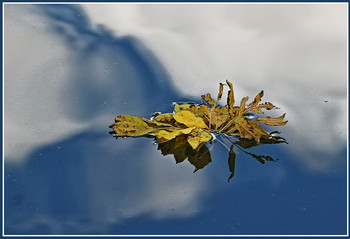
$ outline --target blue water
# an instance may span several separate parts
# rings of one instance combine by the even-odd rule
[[[346,148],[332,157],[339,159],[329,169],[320,173],[308,169],[288,150],[289,144],[265,145],[248,149],[249,152],[269,155],[280,160],[261,164],[250,156],[237,150],[235,177],[229,182],[228,150],[218,142],[207,145],[211,153],[212,162],[193,174],[195,168],[186,161],[176,165],[173,155],[163,156],[151,138],[115,139],[108,132],[114,116],[121,114],[139,115],[148,118],[156,111],[172,112],[172,102],[201,102],[200,98],[191,98],[181,95],[174,87],[162,63],[137,39],[131,36],[117,37],[105,27],[93,28],[83,10],[77,5],[43,5],[38,7],[52,27],[52,33],[63,39],[67,47],[71,50],[72,84],[66,96],[68,100],[80,102],[79,106],[68,109],[70,115],[79,121],[93,116],[108,114],[104,123],[99,121],[89,129],[50,144],[46,144],[30,153],[21,164],[10,164],[5,161],[4,188],[4,221],[6,235],[204,235],[336,235],[347,233],[347,159]],[[94,59],[102,59],[108,72],[106,77],[108,84],[97,85],[94,79]],[[279,128],[285,138],[290,142],[296,141],[283,134],[283,128]],[[114,64],[117,59],[124,64]],[[107,106],[100,104],[107,101]]]

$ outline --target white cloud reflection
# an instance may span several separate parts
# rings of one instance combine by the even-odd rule
[[[25,209],[25,204],[6,211],[6,228],[19,232],[33,231],[45,225],[48,234],[62,234],[69,228],[78,233],[103,232],[104,227],[120,221],[142,215],[150,216],[156,219],[194,216],[201,206],[201,199],[206,193],[206,180],[202,175],[189,179],[194,167],[188,163],[176,168],[172,156],[163,157],[155,147],[139,147],[135,150],[136,141],[125,141],[117,145],[108,132],[107,126],[111,124],[114,116],[121,113],[132,114],[151,113],[147,107],[140,107],[140,103],[148,105],[144,98],[152,91],[157,91],[157,86],[151,88],[150,92],[145,92],[140,84],[146,85],[138,74],[152,74],[165,82],[161,67],[157,65],[153,66],[151,55],[131,39],[115,39],[122,47],[114,49],[109,46],[92,46],[98,34],[91,36],[94,32],[72,27],[74,22],[62,20],[55,27],[68,37],[68,44],[54,32],[51,23],[37,6],[27,5],[5,5],[5,80],[4,84],[5,152],[5,168],[23,168],[24,178],[17,181],[20,185],[15,189],[8,186],[9,190],[19,191],[17,195],[26,196],[26,203],[37,210]],[[82,160],[74,173],[69,173],[73,166],[66,167],[66,156],[50,156],[50,146],[63,152],[70,139],[83,132],[89,132],[107,135],[98,143],[90,137],[77,140],[67,146],[76,144],[77,151],[69,153],[75,159],[70,164],[74,165],[75,160]],[[76,215],[72,212],[67,215],[64,209],[60,209],[61,205],[50,205],[51,198],[55,196],[56,190],[63,190],[64,194],[71,195],[60,200],[60,204],[70,207],[74,205],[78,208],[83,207],[87,222],[80,225],[80,215]],[[138,51],[151,62],[143,69],[134,69],[134,62]],[[58,162],[65,172],[63,176],[53,170],[52,182],[46,178],[51,166]],[[124,151],[128,154],[139,155],[138,166],[134,166],[135,161],[123,161],[119,154]],[[69,187],[63,189],[59,185],[66,180],[70,180]],[[88,190],[88,198],[79,198],[78,194]],[[34,159],[42,160],[38,167],[30,163]],[[64,222],[56,218],[57,211],[65,217]],[[17,210],[26,212],[26,216],[18,218]],[[131,53],[117,52],[124,48],[130,48]],[[34,176],[28,176],[26,172],[38,171]],[[77,49],[72,50],[68,46],[72,43]],[[66,18],[70,17],[71,12],[67,12]],[[11,199],[6,205],[11,207]],[[86,223],[95,224],[91,228]],[[152,99],[148,99],[150,104],[154,103]],[[45,160],[39,159],[48,155]],[[8,193],[9,199],[13,195]],[[168,91],[163,94],[172,93]]]
[[[125,4],[117,5],[85,5],[84,7],[94,23],[106,24],[118,34],[135,35],[154,51],[166,66],[179,90],[191,96],[198,96],[205,92],[213,92],[217,87],[219,81],[224,82],[226,78],[233,81],[237,98],[248,95],[253,98],[261,89],[265,90],[265,100],[271,101],[281,108],[281,112],[287,112],[288,125],[282,130],[290,142],[289,149],[295,153],[297,158],[311,168],[321,170],[340,160],[333,156],[346,147],[347,127],[347,4],[153,4],[145,5]]]

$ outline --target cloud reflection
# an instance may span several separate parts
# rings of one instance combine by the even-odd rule
[[[164,62],[176,86],[185,94],[198,95],[216,88],[217,83],[228,79],[233,82],[237,98],[247,96],[254,97],[257,90],[265,89],[267,100],[273,102],[287,113],[287,118],[290,122],[283,131],[290,143],[290,148],[295,158],[314,170],[321,171],[343,160],[335,155],[346,149],[347,125],[347,4],[142,4],[102,5],[83,5],[95,25],[102,22],[120,34],[131,34],[141,39]]]
[[[200,208],[200,199],[207,193],[205,179],[200,175],[190,180],[192,170],[191,166],[174,167],[173,162],[162,157],[158,152],[155,145],[148,145],[139,141],[115,141],[108,133],[108,126],[115,116],[121,113],[135,114],[149,116],[156,110],[165,110],[172,106],[170,102],[184,98],[174,91],[166,71],[154,55],[138,40],[132,36],[117,37],[103,26],[94,27],[89,23],[89,18],[78,5],[5,5],[6,52],[5,57],[5,159],[6,186],[5,201],[6,206],[5,227],[5,234],[45,234],[104,233],[109,225],[124,220],[143,215],[153,218],[172,218],[194,216]]]

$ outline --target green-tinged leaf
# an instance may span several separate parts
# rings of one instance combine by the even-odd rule
[[[177,113],[181,111],[179,104],[175,103],[174,108],[174,113]]]
[[[196,117],[192,112],[188,111],[181,111],[173,115],[174,119],[178,122],[187,126],[188,127],[207,128],[209,127],[205,124],[205,123],[202,118]]]
[[[216,103],[212,98],[210,93],[206,93],[208,94],[205,94],[201,96],[203,100],[205,100],[207,103],[208,104],[213,107],[214,105],[215,107]]]
[[[174,122],[173,114],[171,113],[164,113],[166,114],[161,114],[156,116],[154,119],[156,122],[166,123],[170,124],[173,120]]]
[[[155,128],[150,126],[144,121],[145,119],[141,117],[135,116],[124,115],[120,115],[115,118],[115,123],[109,127],[113,129],[113,130],[116,135],[116,137],[134,137],[146,135],[155,130],[157,130]]]
[[[235,169],[235,161],[236,155],[233,150],[233,145],[231,145],[229,153],[228,163],[229,165],[229,169],[231,173],[231,174],[228,179],[228,181],[234,177]]]
[[[289,121],[283,121],[285,116],[285,114],[283,114],[283,115],[277,118],[267,117],[257,117],[256,121],[260,121],[258,122],[262,123],[266,125],[273,126],[279,126],[284,125]]]
[[[228,93],[227,102],[228,110],[231,116],[232,115],[234,114],[234,109],[233,111],[235,101],[234,97],[233,86],[231,82],[227,80],[226,81],[226,82],[230,89]]]
[[[195,128],[193,127],[189,128],[181,129],[173,129],[172,131],[164,130],[160,130],[156,135],[157,138],[159,143],[163,143],[172,139],[179,135],[183,134],[187,134],[191,133],[191,131]]]
[[[202,129],[194,129],[188,136],[187,140],[189,144],[190,144],[193,149],[197,149],[199,145],[203,144],[202,143],[210,141],[212,138],[211,134],[207,131]]]
[[[183,110],[187,110],[194,104],[180,104],[179,106],[181,111]]]

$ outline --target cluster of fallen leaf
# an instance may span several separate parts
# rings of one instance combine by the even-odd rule
[[[220,83],[219,92],[215,102],[209,92],[201,97],[207,102],[204,104],[175,104],[173,113],[160,114],[154,117],[150,120],[136,116],[122,115],[115,117],[115,123],[110,126],[113,130],[116,137],[155,136],[159,144],[164,143],[181,136],[182,141],[187,141],[192,148],[198,152],[205,143],[213,139],[213,133],[228,136],[237,136],[244,139],[253,139],[258,143],[263,139],[274,139],[259,123],[271,126],[285,125],[288,121],[284,121],[285,114],[277,118],[267,117],[257,117],[252,120],[247,120],[247,114],[253,113],[264,114],[263,109],[268,110],[276,108],[274,105],[268,102],[260,103],[263,96],[263,90],[258,94],[250,104],[246,105],[249,97],[244,97],[241,101],[239,106],[234,106],[235,101],[232,82],[226,81],[229,88],[226,105],[222,106],[218,104],[222,97],[224,84]]]

